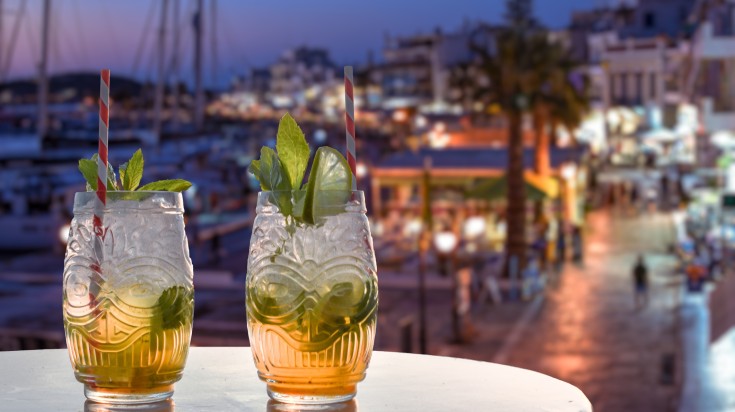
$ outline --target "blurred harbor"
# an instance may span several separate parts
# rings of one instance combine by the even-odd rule
[[[151,1],[143,32],[130,34],[139,45],[129,70],[111,68],[110,163],[118,166],[143,147],[147,181],[178,177],[194,183],[184,194],[186,230],[195,272],[194,346],[248,346],[244,297],[248,250],[259,184],[246,169],[263,146],[274,147],[279,118],[288,111],[300,122],[312,152],[324,144],[345,151],[343,63],[355,66],[355,89],[358,187],[365,191],[379,271],[380,305],[376,349],[452,356],[505,363],[540,371],[581,387],[599,411],[715,411],[735,409],[729,360],[735,355],[731,295],[735,289],[729,270],[735,246],[735,81],[735,1],[690,0],[613,2],[573,13],[563,28],[545,28],[529,15],[499,22],[497,16],[479,16],[426,28],[419,34],[372,33],[383,41],[380,53],[366,52],[359,63],[335,58],[328,47],[292,44],[269,63],[224,70],[221,41],[232,54],[239,53],[223,15],[240,10],[225,1]],[[73,22],[59,18],[53,30],[48,23],[70,1],[0,1],[0,351],[65,347],[61,307],[63,262],[75,193],[86,190],[77,162],[97,152],[99,75],[93,71],[63,72],[48,64],[61,36],[69,36]],[[527,76],[512,93],[504,94],[499,73],[509,33],[521,26],[533,46],[532,63],[510,61]],[[32,36],[39,39],[37,74],[30,78],[10,76],[15,50]],[[632,275],[639,256],[647,262],[648,282],[644,306],[639,308]]]

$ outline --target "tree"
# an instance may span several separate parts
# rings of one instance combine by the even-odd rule
[[[565,128],[571,136],[582,121],[584,114],[588,109],[588,105],[586,81],[576,71],[579,66],[571,57],[568,50],[561,44],[549,40],[545,33],[539,33],[532,38],[534,52],[534,90],[531,101],[536,150],[535,151],[534,167],[536,174],[547,177],[550,173],[550,146],[556,146],[558,142],[557,133],[560,126]]]
[[[494,28],[484,24],[474,32],[470,46],[476,58],[472,64],[455,68],[451,80],[457,94],[456,98],[465,105],[481,103],[485,114],[495,112],[489,108],[497,108],[506,117],[508,130],[507,198],[507,228],[506,249],[508,258],[515,258],[519,270],[525,266],[526,244],[526,198],[524,176],[524,153],[522,124],[524,116],[530,112],[534,121],[537,143],[535,163],[537,172],[547,176],[550,168],[549,147],[555,140],[553,131],[560,126],[576,128],[586,107],[586,100],[572,80],[571,73],[576,66],[561,45],[549,42],[547,33],[532,16],[532,0],[508,0],[506,4],[506,26]],[[546,132],[546,125],[551,125],[551,137]]]
[[[474,101],[482,103],[484,108],[498,107],[507,119],[508,137],[508,149],[507,174],[508,194],[507,205],[506,268],[515,259],[515,266],[519,271],[525,266],[526,250],[526,198],[524,176],[524,154],[522,125],[523,117],[529,107],[529,99],[533,91],[533,51],[529,37],[536,26],[532,17],[526,12],[530,10],[530,0],[509,0],[507,17],[509,26],[495,30],[484,24],[474,33],[471,47],[476,57],[474,83]],[[477,39],[493,39],[490,41],[481,41]]]
[[[510,29],[515,31],[526,32],[538,28],[539,26],[537,21],[533,15],[533,0],[506,0],[506,11],[504,17]]]

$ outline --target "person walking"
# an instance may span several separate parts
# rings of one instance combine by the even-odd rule
[[[582,263],[583,259],[583,249],[582,228],[580,224],[574,224],[572,231],[572,241],[573,259],[577,264]]]
[[[639,255],[633,269],[633,276],[635,292],[635,304],[637,310],[648,305],[648,270],[643,255]]]
[[[639,188],[638,183],[634,181],[633,183],[632,181],[632,187],[630,193],[630,202],[632,207],[633,215],[637,215],[639,211]]]

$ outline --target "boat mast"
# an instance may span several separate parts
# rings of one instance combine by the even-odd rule
[[[178,129],[179,94],[179,37],[180,33],[179,16],[179,10],[180,0],[173,0],[173,49],[171,65],[172,71],[172,83],[173,87],[172,106],[172,129],[177,132]]]
[[[195,103],[194,124],[196,131],[202,131],[204,120],[204,98],[202,80],[202,43],[203,21],[202,15],[203,11],[203,0],[197,0],[197,7],[194,18],[194,35],[195,51],[194,56],[195,88]]]
[[[162,111],[164,102],[165,82],[165,64],[166,28],[168,9],[168,0],[162,0],[161,5],[161,18],[158,33],[158,43],[157,47],[158,61],[157,79],[155,91],[154,110],[154,124],[153,126],[156,142],[160,141],[162,130]]]
[[[40,138],[43,139],[47,133],[48,129],[48,95],[49,89],[47,68],[48,62],[49,28],[50,22],[50,0],[44,0],[43,7],[41,46],[41,58],[39,64],[38,95],[38,108],[37,131]]]
[[[217,0],[210,0],[211,10],[210,22],[211,44],[211,54],[212,74],[211,72],[212,80],[212,86],[216,89],[217,83],[218,55],[217,52],[217,26],[216,22],[217,16]]]
[[[0,82],[7,81],[16,43],[23,16],[24,18],[26,4],[26,0],[22,0],[16,14],[9,40],[7,47],[0,47],[0,55],[5,49],[5,54],[3,57],[3,66],[0,66]]]
[[[3,6],[4,8],[3,0],[0,0],[0,81],[4,80],[3,79],[2,74],[2,68],[4,67],[3,62],[3,55],[2,51],[5,50],[4,44],[3,29],[4,12]]]

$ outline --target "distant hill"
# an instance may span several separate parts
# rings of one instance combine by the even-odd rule
[[[78,101],[87,96],[95,97],[99,95],[99,86],[100,78],[98,73],[69,73],[50,77],[50,94],[53,101]],[[127,77],[112,75],[111,80],[111,95],[113,99],[123,100],[135,96],[141,96],[145,84]],[[24,79],[0,84],[0,94],[10,91],[13,101],[31,101],[36,99],[37,85],[35,79]]]

